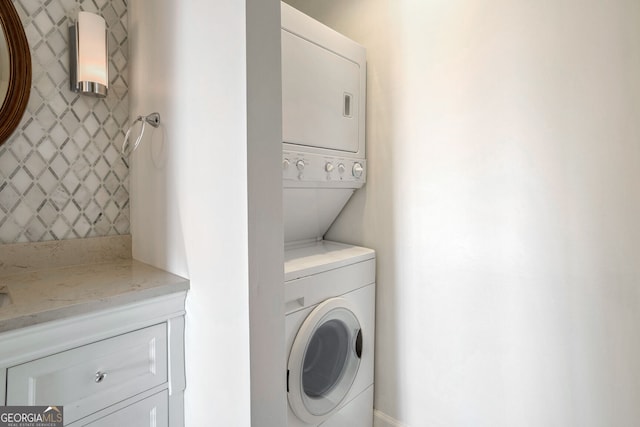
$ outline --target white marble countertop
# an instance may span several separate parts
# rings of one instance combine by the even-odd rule
[[[110,308],[151,298],[187,290],[189,286],[188,280],[134,260],[129,259],[112,262],[42,269],[35,271],[0,276],[0,332],[12,330],[41,323]]]

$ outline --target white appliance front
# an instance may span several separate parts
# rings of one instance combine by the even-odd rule
[[[285,277],[289,279],[285,282],[286,318],[286,334],[288,354],[287,371],[288,427],[307,427],[335,423],[335,419],[348,420],[348,426],[372,426],[360,422],[373,418],[373,376],[375,320],[375,253],[369,249],[323,241],[309,246],[303,246],[287,251],[285,266]]]
[[[365,137],[366,50],[358,44],[286,4],[281,3],[282,32],[283,140],[283,184],[285,243],[285,306],[286,310],[288,427],[328,426],[371,427],[373,415],[373,375],[375,319],[375,252],[370,249],[323,241],[323,236],[352,194],[366,182]]]
[[[374,418],[372,408],[374,386],[372,385],[352,400],[333,415],[328,420],[321,424],[322,427],[372,427],[374,424]]]
[[[366,176],[366,161],[362,159],[355,159],[289,151],[283,151],[283,198],[284,240],[286,244],[293,242],[309,241],[319,239],[323,236],[350,198],[355,190],[364,185]]]
[[[365,154],[366,51],[362,46],[288,5],[281,2],[281,20],[283,132],[283,142],[286,150],[293,150],[353,157],[364,159]]]
[[[348,300],[341,298],[330,298],[317,306],[307,315],[299,329],[291,347],[288,363],[288,399],[291,408],[298,418],[309,424],[317,424],[323,421],[332,413],[336,411],[349,392],[358,373],[362,354],[362,328]]]
[[[359,117],[358,103],[360,98],[359,79],[359,65],[307,40],[286,31],[282,32],[283,141],[287,143],[356,153],[358,149]]]
[[[283,215],[285,224],[284,237],[284,242],[295,242],[313,239],[324,235],[333,222],[336,216],[342,209],[353,193],[353,189],[300,188],[299,188],[285,188],[283,192]]]
[[[289,427],[317,426],[330,419],[373,384],[374,318],[375,294],[375,286],[372,284],[339,297],[327,299],[321,304],[287,315],[286,322],[289,356],[287,367],[288,375],[288,391],[289,413],[288,417]],[[363,413],[359,413],[359,417],[371,416],[374,402],[370,401]]]
[[[362,46],[288,5],[281,2],[282,92],[283,138],[283,184],[285,244],[321,239],[354,192],[366,182],[365,137],[366,51]]]

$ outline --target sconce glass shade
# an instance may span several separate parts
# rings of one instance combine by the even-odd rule
[[[75,24],[69,27],[70,53],[70,89],[75,92],[86,94],[98,97],[106,97],[108,88],[108,54],[106,24],[103,18],[93,13],[81,11]]]

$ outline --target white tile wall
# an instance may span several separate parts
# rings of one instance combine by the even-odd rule
[[[0,243],[31,242],[122,234],[129,233],[129,168],[118,152],[128,123],[127,40],[127,0],[12,0],[23,22],[32,53],[33,79],[29,103],[19,128],[0,148]],[[109,34],[110,84],[108,98],[102,99],[77,95],[69,90],[68,65],[68,27],[80,9],[97,13],[105,18]]]

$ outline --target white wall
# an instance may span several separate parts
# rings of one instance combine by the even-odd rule
[[[158,111],[162,116],[162,126],[145,138],[132,160],[131,179],[131,209],[134,258],[189,278],[191,286],[187,300],[186,345],[187,388],[185,400],[186,426],[191,427],[206,425],[249,426],[253,415],[269,421],[252,425],[283,425],[285,417],[284,374],[284,317],[282,306],[282,229],[280,193],[280,115],[269,121],[259,120],[261,112],[272,118],[274,114],[265,109],[265,96],[273,87],[274,76],[279,76],[279,4],[273,1],[260,3],[225,0],[210,2],[183,2],[175,0],[134,0],[130,2],[131,116]],[[258,57],[249,47],[261,35],[265,41],[263,54],[277,59],[268,62]],[[266,89],[247,70],[249,63],[263,66]],[[247,30],[247,18],[263,12],[264,24]],[[248,165],[254,165],[256,155],[262,155],[261,175],[248,174]],[[259,325],[252,317],[266,312],[271,316]],[[281,111],[275,98],[268,106]],[[256,400],[255,396],[264,398],[268,405]],[[262,346],[262,340],[270,342],[272,346]],[[268,225],[260,218],[270,218]]]
[[[281,164],[282,160],[282,124],[280,31],[280,0],[247,0],[247,127],[248,155],[247,161],[248,185],[248,230],[249,288],[251,367],[251,425],[255,427],[280,427],[286,424],[286,375],[284,300],[282,182]]]
[[[366,46],[368,50],[368,184],[346,207],[327,237],[373,247],[378,251],[377,293],[376,409],[387,415],[378,418],[379,425],[393,425],[393,418],[412,427],[450,426],[634,426],[640,418],[640,287],[640,144],[640,3],[634,0],[570,0],[566,1],[460,0],[290,0],[292,4]]]

